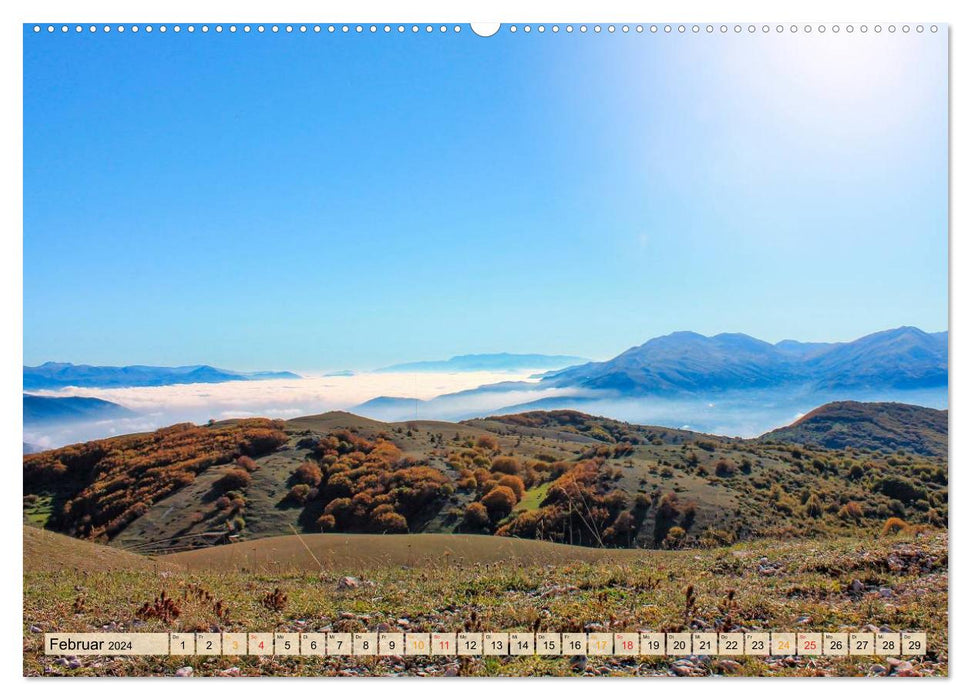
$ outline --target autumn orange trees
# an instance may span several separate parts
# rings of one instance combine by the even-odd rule
[[[375,532],[395,533],[409,531],[409,520],[416,520],[452,493],[454,489],[449,479],[441,471],[406,457],[394,443],[383,437],[368,439],[347,430],[341,430],[319,439],[313,449],[313,459],[305,462],[289,477],[293,487],[290,500],[302,504],[308,514],[316,514],[312,520],[321,531]],[[309,488],[294,492],[301,484]]]
[[[465,508],[462,525],[465,530],[474,532],[481,531],[488,529],[491,523],[488,511],[482,503],[478,502],[472,502]]]
[[[539,508],[515,513],[496,530],[497,535],[542,539],[592,546],[631,546],[650,503],[638,500],[631,511],[628,495],[623,492],[609,487],[610,471],[600,459],[582,459],[569,465],[552,482]]]
[[[310,487],[317,487],[323,478],[323,474],[319,465],[312,461],[306,461],[295,471],[292,477],[292,481],[298,484],[304,484]]]
[[[216,491],[222,493],[244,489],[250,485],[252,478],[249,472],[244,469],[234,468],[226,471],[222,477],[215,482],[214,486]]]
[[[485,495],[481,500],[482,505],[486,507],[491,519],[494,521],[501,519],[510,513],[517,502],[516,496],[512,489],[506,486],[496,486]]]

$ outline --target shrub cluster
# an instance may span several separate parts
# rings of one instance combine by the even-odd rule
[[[402,533],[409,531],[409,521],[431,511],[454,491],[450,480],[440,471],[422,462],[406,457],[394,443],[383,437],[368,439],[346,429],[332,433],[316,442],[313,452],[314,459],[305,462],[292,473],[290,480],[292,486],[287,498],[317,514],[313,521],[321,531]]]
[[[495,532],[499,535],[543,539],[590,546],[631,546],[644,517],[647,506],[642,502],[636,503],[634,509],[630,509],[630,498],[623,492],[609,487],[613,473],[601,460],[587,459],[574,463],[550,484],[546,497],[538,508],[517,514]]]

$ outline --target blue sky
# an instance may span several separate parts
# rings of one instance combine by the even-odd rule
[[[791,35],[509,34],[405,34],[36,34],[24,28],[24,356],[27,364],[52,360],[107,364],[211,364],[235,368],[366,369],[396,362],[493,351],[566,353],[604,359],[654,336],[678,330],[745,332],[765,339],[844,340],[902,324],[942,331],[947,325],[947,41],[945,35]]]

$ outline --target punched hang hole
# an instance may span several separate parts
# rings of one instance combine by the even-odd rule
[[[481,37],[490,37],[494,35],[501,29],[501,23],[471,23],[470,27],[475,34]]]

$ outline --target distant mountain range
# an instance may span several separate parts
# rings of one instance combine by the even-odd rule
[[[939,409],[947,406],[948,380],[948,332],[928,333],[911,326],[871,334],[850,342],[828,343],[787,340],[772,344],[740,333],[725,333],[709,337],[694,332],[679,332],[652,339],[605,362],[579,362],[575,356],[501,353],[457,356],[447,360],[397,364],[377,371],[387,372],[442,372],[538,370],[532,381],[504,381],[422,400],[405,395],[377,396],[348,409],[378,420],[462,420],[488,415],[543,410],[571,409],[630,422],[748,437],[785,425],[824,403],[850,401],[911,403]],[[238,372],[206,366],[174,367],[99,367],[50,362],[38,367],[24,367],[25,391],[69,387],[137,387],[299,377],[291,372]]]
[[[545,373],[538,381],[501,382],[418,402],[406,397],[384,397],[352,407],[352,411],[384,421],[413,419],[462,420],[477,416],[541,410],[571,409],[641,424],[655,424],[750,437],[784,424],[819,405],[835,401],[902,402],[940,408],[946,406],[948,383],[948,332],[927,333],[911,326],[871,334],[850,342],[828,343],[786,340],[773,344],[743,334],[727,333],[708,337],[694,332],[679,332],[649,340],[605,362],[591,362]]]
[[[134,365],[118,367],[106,366],[76,365],[69,363],[46,362],[40,366],[23,366],[23,386],[24,390],[57,389],[71,386],[89,388],[146,387],[198,383],[219,383],[223,382],[299,378],[297,374],[285,371],[271,371],[243,372],[221,369],[206,365],[167,367]]]
[[[382,373],[395,372],[451,372],[496,371],[547,370],[557,369],[588,362],[587,358],[565,355],[495,353],[491,354],[472,354],[455,356],[447,360],[425,361],[397,364],[375,370]]]
[[[62,424],[131,417],[137,414],[120,405],[100,399],[87,397],[52,397],[23,394],[23,417],[25,426],[36,426],[50,424]]]
[[[692,332],[679,332],[652,339],[605,362],[593,362],[552,373],[541,380],[540,386],[607,390],[625,396],[707,394],[743,390],[757,390],[799,387],[809,391],[870,390],[906,390],[948,387],[948,332],[926,333],[911,326],[875,333],[847,343],[804,343],[788,340],[773,344],[739,333],[727,333],[708,337]]]

